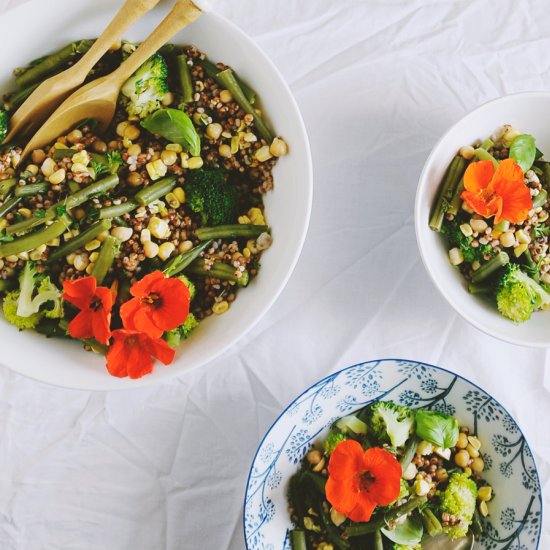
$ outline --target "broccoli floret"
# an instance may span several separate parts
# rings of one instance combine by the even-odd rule
[[[41,306],[50,302],[53,304],[43,310],[45,315],[47,311],[47,316],[54,318],[62,317],[63,313],[63,308],[61,296],[61,292],[51,281],[48,276],[44,276],[37,271],[35,263],[27,262],[19,277],[20,289],[20,293],[17,310],[17,315],[21,317],[28,317],[39,312]]]
[[[454,539],[466,536],[471,523],[476,508],[477,490],[476,483],[464,473],[454,473],[450,478],[447,486],[441,497],[441,511],[453,515],[459,520],[459,524],[449,527],[444,527],[445,532],[449,538]]]
[[[165,334],[165,339],[169,346],[173,348],[177,348],[180,345],[181,341],[187,339],[191,333],[199,324],[199,322],[193,314],[190,312],[185,322],[180,326],[170,331]]]
[[[195,284],[191,281],[184,275],[180,275],[176,278],[180,280],[186,285],[190,293],[190,300],[191,302],[194,298],[196,294],[196,288]]]
[[[331,431],[326,438],[323,443],[323,448],[324,452],[327,456],[331,455],[337,445],[348,438],[346,435],[338,431]]]
[[[237,214],[237,197],[235,187],[227,181],[227,174],[222,168],[209,168],[189,171],[186,184],[186,192],[187,202],[193,211],[202,214],[205,224],[214,225],[220,225],[233,222]]]
[[[8,133],[9,120],[9,116],[7,112],[3,110],[0,110],[0,143],[3,142]]]
[[[377,438],[382,442],[391,442],[391,446],[398,447],[404,446],[414,428],[414,416],[412,412],[408,407],[397,405],[390,401],[378,401],[369,407],[367,422],[369,427]]]
[[[10,323],[16,326],[19,330],[32,329],[36,327],[41,319],[41,314],[37,313],[24,317],[17,315],[17,311],[20,294],[19,289],[14,291],[8,292],[4,298],[3,305],[3,311],[5,319]]]
[[[167,66],[163,57],[159,54],[155,54],[147,61],[126,81],[121,90],[121,100],[129,115],[132,115],[144,118],[160,108],[162,98],[169,92],[167,81]]]
[[[519,265],[510,263],[506,267],[504,274],[498,284],[496,294],[497,306],[500,313],[506,317],[517,323],[523,322],[529,319],[532,313],[543,306],[550,304],[550,294],[532,278],[522,271]]]

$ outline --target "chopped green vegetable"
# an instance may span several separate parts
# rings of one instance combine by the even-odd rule
[[[415,414],[416,422],[416,433],[420,438],[433,444],[443,449],[447,449],[455,446],[459,436],[459,430],[457,420],[451,416],[435,411],[422,409],[418,409]]]
[[[441,498],[441,511],[454,516],[460,521],[456,526],[444,527],[444,531],[452,540],[466,536],[470,526],[476,508],[477,488],[475,481],[463,473],[454,473],[450,478],[447,486]]]
[[[378,439],[383,442],[391,442],[392,446],[399,447],[405,445],[410,436],[413,432],[414,426],[414,416],[412,411],[407,407],[398,405],[390,401],[378,401],[369,407],[367,422],[369,429],[373,432]]]
[[[6,137],[8,133],[9,120],[9,116],[7,112],[3,110],[0,110],[0,143],[3,142]]]
[[[509,157],[513,159],[522,169],[524,173],[531,168],[535,159],[536,151],[535,139],[533,136],[526,134],[521,134],[514,138],[510,146]]]
[[[453,221],[444,221],[442,228],[442,233],[446,238],[451,247],[458,247],[462,253],[465,261],[471,263],[475,261],[483,261],[485,255],[494,256],[495,252],[493,248],[488,244],[479,246],[475,248],[470,245],[473,240],[473,237],[464,235],[460,228],[460,224],[455,218]]]
[[[164,338],[170,347],[176,348],[180,345],[181,341],[187,339],[191,333],[199,326],[199,322],[191,312],[181,326],[166,333]]]

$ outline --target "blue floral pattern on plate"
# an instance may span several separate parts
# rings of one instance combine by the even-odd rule
[[[385,359],[358,364],[331,375],[317,383],[297,398],[282,414],[267,433],[256,454],[249,475],[244,508],[244,529],[247,550],[291,550],[288,533],[292,527],[289,516],[286,494],[286,484],[311,445],[324,434],[335,419],[376,400],[389,399],[414,408],[423,407],[457,416],[462,424],[468,426],[483,441],[482,456],[486,465],[484,476],[495,490],[495,496],[490,505],[490,515],[485,520],[484,537],[474,545],[476,550],[533,550],[538,548],[542,519],[541,489],[535,463],[527,442],[514,420],[500,404],[476,385],[444,369],[415,361],[391,359]]]

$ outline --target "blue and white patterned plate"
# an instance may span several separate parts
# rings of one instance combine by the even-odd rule
[[[387,399],[413,407],[426,407],[452,415],[478,435],[483,443],[482,454],[486,466],[484,476],[494,489],[495,496],[490,505],[490,514],[485,522],[484,536],[475,546],[475,550],[533,550],[538,548],[542,519],[542,504],[540,483],[534,460],[526,440],[514,420],[500,404],[476,385],[455,374],[435,366],[408,360],[386,359],[359,364],[324,378],[301,395],[286,409],[269,430],[256,453],[250,472],[245,496],[244,525],[247,550],[290,550],[288,534],[292,527],[287,508],[286,490],[288,480],[296,471],[301,460],[313,442],[322,437],[334,420],[376,400]]]

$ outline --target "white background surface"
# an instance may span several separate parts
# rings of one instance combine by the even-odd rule
[[[525,432],[538,464],[547,510],[550,506],[550,364],[547,351],[509,346],[484,335],[463,322],[435,291],[418,257],[411,218],[416,181],[428,152],[446,128],[475,106],[509,92],[550,89],[550,12],[544,0],[459,1],[267,0],[217,0],[216,8],[252,35],[275,61],[296,95],[310,133],[315,169],[315,198],[310,234],[296,271],[282,297],[255,330],[221,360],[166,385],[142,390],[104,394],[63,390],[42,385],[0,368],[0,546],[3,550],[98,549],[243,550],[241,511],[249,464],[265,430],[294,396],[327,373],[363,360],[386,357],[404,357],[437,364],[460,373],[488,390],[511,412]],[[540,550],[550,549],[550,521],[546,519]],[[7,9],[21,0],[0,0],[0,8]]]

